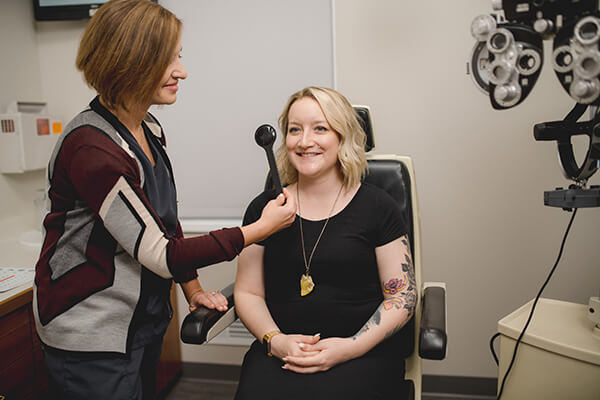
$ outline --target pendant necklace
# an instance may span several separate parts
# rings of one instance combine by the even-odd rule
[[[301,239],[302,251],[305,268],[305,274],[302,275],[300,281],[301,296],[304,296],[312,292],[314,285],[312,278],[310,275],[310,267],[315,251],[333,212],[338,199],[343,189],[343,183],[339,190],[329,214],[317,239],[307,262],[304,240],[299,194],[299,181],[296,189],[298,210],[300,216],[299,220]]]

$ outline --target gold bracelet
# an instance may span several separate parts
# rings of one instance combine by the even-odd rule
[[[277,335],[283,333],[279,330],[275,330],[273,331],[267,332],[263,337],[263,345],[264,345],[267,356],[272,357],[273,355],[271,351],[271,345],[270,343],[273,337]]]

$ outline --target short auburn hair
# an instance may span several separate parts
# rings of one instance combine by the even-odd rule
[[[277,163],[283,184],[291,184],[298,181],[298,172],[289,160],[286,145],[286,138],[288,133],[289,115],[291,106],[298,100],[306,97],[314,99],[319,105],[329,125],[338,135],[340,142],[338,153],[338,162],[344,181],[344,186],[348,189],[361,182],[367,172],[367,165],[365,149],[366,135],[358,120],[357,115],[349,101],[340,93],[330,88],[310,86],[292,94],[278,120],[283,137],[282,143],[277,150]]]
[[[111,0],[99,8],[88,23],[81,40],[76,60],[76,68],[83,72],[84,78],[88,85],[96,90],[107,106],[111,107],[120,106],[125,108],[128,103],[139,104],[149,101],[161,83],[163,75],[178,49],[175,48],[180,37],[182,23],[175,15],[157,3],[146,0]]]

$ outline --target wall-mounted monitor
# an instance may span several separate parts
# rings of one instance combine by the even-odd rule
[[[33,3],[35,19],[39,21],[64,20],[70,20],[89,19],[100,6],[109,0],[33,0]]]

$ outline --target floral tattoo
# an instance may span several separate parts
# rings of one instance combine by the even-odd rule
[[[405,286],[406,285],[406,281],[400,279],[394,278],[384,284],[384,292],[391,295],[394,295],[401,291]]]

